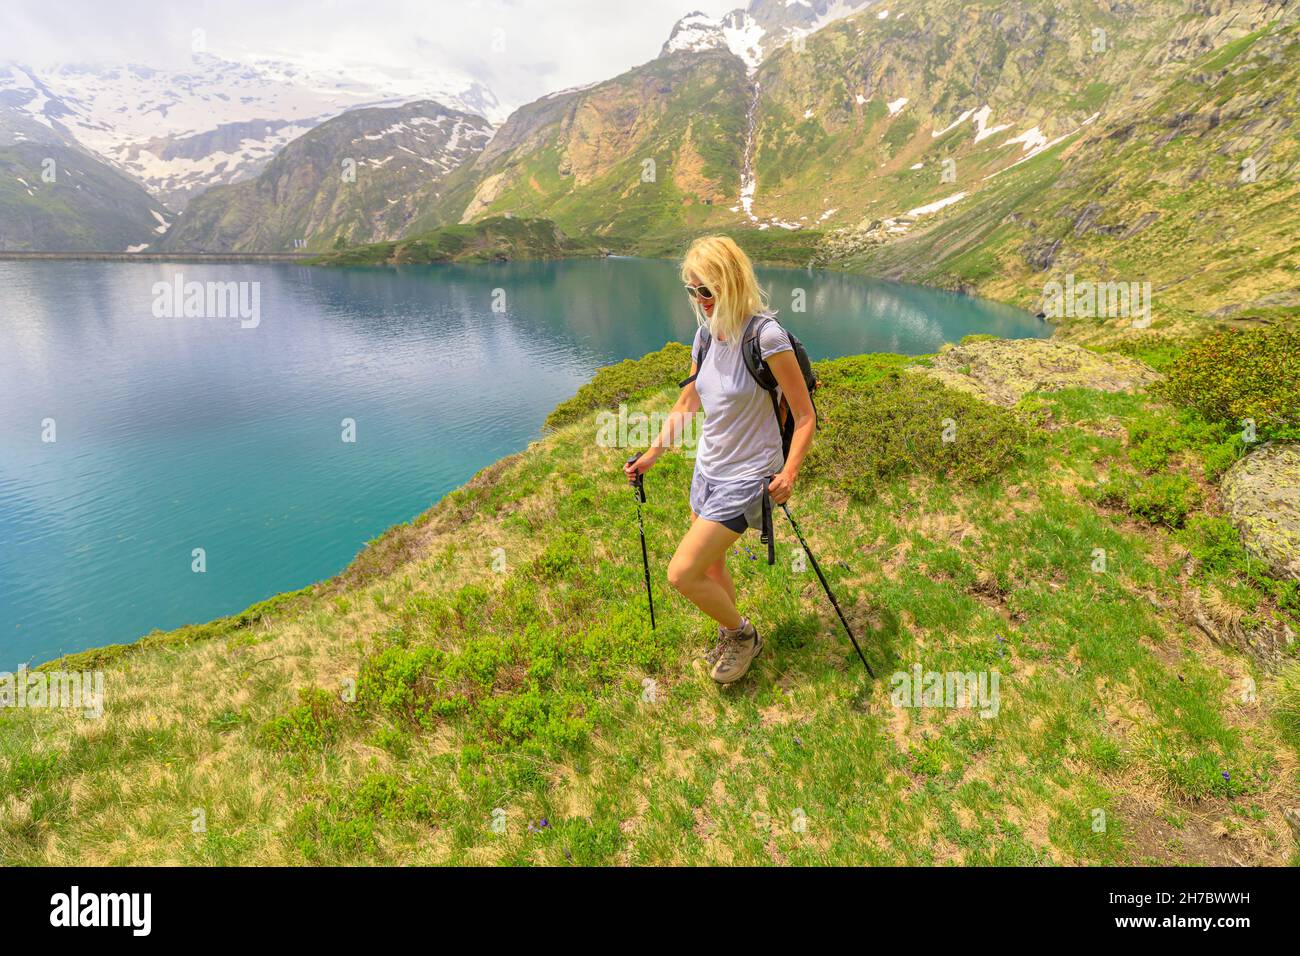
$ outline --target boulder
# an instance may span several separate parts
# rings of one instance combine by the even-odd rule
[[[1222,482],[1222,498],[1230,519],[1241,534],[1243,543],[1249,553],[1269,567],[1271,573],[1280,578],[1300,579],[1300,443],[1268,443],[1246,455],[1229,470]]]
[[[1054,391],[1072,387],[1092,388],[1110,392],[1125,391],[1147,386],[1159,379],[1159,375],[1143,363],[1119,354],[1099,354],[1066,342],[1038,339],[989,339],[969,341],[946,347],[934,358],[930,367],[915,367],[915,371],[937,378],[947,386],[968,392],[1002,407],[1014,406],[1027,392]]]

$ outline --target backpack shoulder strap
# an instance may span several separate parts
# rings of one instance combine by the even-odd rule
[[[711,345],[711,333],[707,327],[701,327],[700,336],[700,345],[694,357],[696,372],[678,383],[678,388],[683,388],[697,379],[704,359]]]
[[[783,433],[783,445],[785,444],[781,408],[782,399],[778,397],[778,386],[773,375],[762,356],[761,335],[763,330],[769,322],[775,321],[775,315],[771,313],[762,313],[754,324],[751,333],[746,337],[742,351],[742,356],[748,372],[755,382],[769,395],[778,427]]]
[[[762,356],[761,333],[768,323],[775,321],[773,313],[759,314],[759,320],[753,324],[750,334],[746,336],[742,350],[742,356],[748,372],[760,387],[772,394],[775,402],[775,392],[777,385]]]

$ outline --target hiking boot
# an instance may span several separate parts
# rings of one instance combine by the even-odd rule
[[[763,644],[761,637],[751,623],[747,622],[745,630],[739,635],[721,635],[717,649],[717,657],[710,674],[713,680],[721,684],[729,684],[738,680],[745,676],[754,660],[762,650]]]
[[[717,662],[723,651],[726,640],[726,636],[725,629],[719,625],[717,641],[714,645],[706,649],[701,658],[708,664],[710,671]]]

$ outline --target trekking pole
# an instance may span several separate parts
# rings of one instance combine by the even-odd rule
[[[784,502],[781,506],[790,522],[793,529],[810,561],[819,580],[870,677],[874,680],[875,675],[855,637],[829,585],[808,545],[787,506]]]
[[[652,630],[656,629],[653,605],[653,599],[642,513],[642,506],[646,501],[644,486],[644,474],[639,473],[632,482],[634,492],[637,502],[637,512],[645,579]],[[637,461],[641,453],[637,453],[628,459],[627,465]]]

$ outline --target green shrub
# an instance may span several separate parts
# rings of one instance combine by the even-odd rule
[[[1193,408],[1207,419],[1240,428],[1243,420],[1253,419],[1260,439],[1300,440],[1300,331],[1281,327],[1263,330],[1217,332],[1194,345],[1169,365],[1166,380],[1158,386],[1160,393],[1176,403]]]
[[[482,702],[477,715],[483,732],[487,736],[510,743],[537,741],[549,749],[562,750],[573,748],[584,742],[593,724],[587,713],[593,704],[588,696],[554,690],[546,693],[533,684],[520,692],[495,696]]]
[[[338,739],[342,722],[342,703],[336,696],[318,688],[311,688],[300,691],[301,703],[285,714],[274,718],[266,723],[259,729],[257,737],[259,743],[272,749],[296,753],[324,751]]]
[[[1157,332],[1136,333],[1130,337],[1108,344],[1097,350],[1103,352],[1113,352],[1131,357],[1143,362],[1159,372],[1165,372],[1186,350],[1188,342],[1167,336]]]
[[[405,760],[409,756],[412,742],[411,736],[394,726],[383,726],[376,729],[370,740],[374,746],[384,749],[399,759]]]
[[[634,360],[630,359],[599,369],[591,381],[580,388],[574,397],[558,405],[545,420],[543,429],[550,430],[579,420],[591,412],[604,409],[616,409],[620,403],[639,393],[676,383],[688,375],[692,359],[690,348],[682,343],[670,342],[661,349]]]
[[[1217,478],[1246,452],[1247,444],[1238,430],[1225,422],[1209,422],[1194,410],[1180,409],[1172,414],[1154,414],[1129,424],[1130,460],[1144,472],[1153,472],[1166,469],[1181,452],[1191,452],[1200,458],[1208,479]]]
[[[358,703],[369,710],[382,712],[407,723],[425,727],[431,727],[438,717],[465,711],[469,704],[468,696],[462,688],[454,687],[447,674],[448,655],[440,649],[426,646],[411,648],[392,646],[383,649],[369,658],[362,667],[357,686]]]
[[[351,804],[355,811],[379,818],[393,818],[399,815],[403,796],[400,782],[394,776],[383,774],[370,774],[361,781],[354,791],[351,800]]]
[[[833,400],[834,391],[846,389],[860,389],[914,364],[922,364],[919,360],[906,356],[889,353],[871,353],[815,362],[814,372],[820,387],[814,396],[820,410],[824,396],[831,396],[825,400]]]
[[[571,532],[564,532],[556,537],[531,563],[532,574],[540,581],[551,581],[570,578],[572,574],[581,564],[587,550],[588,538]]]
[[[1111,480],[1084,491],[1087,496],[1104,505],[1124,510],[1151,523],[1172,528],[1182,528],[1189,514],[1201,503],[1201,494],[1198,487],[1185,475],[1178,473],[1144,475],[1122,472],[1112,476]]]
[[[808,473],[822,475],[843,492],[861,500],[870,500],[881,482],[912,474],[948,477],[965,481],[979,481],[994,475],[1022,456],[1029,432],[1012,414],[914,373],[894,372],[861,386],[855,384],[818,390],[819,433],[808,460]]]

